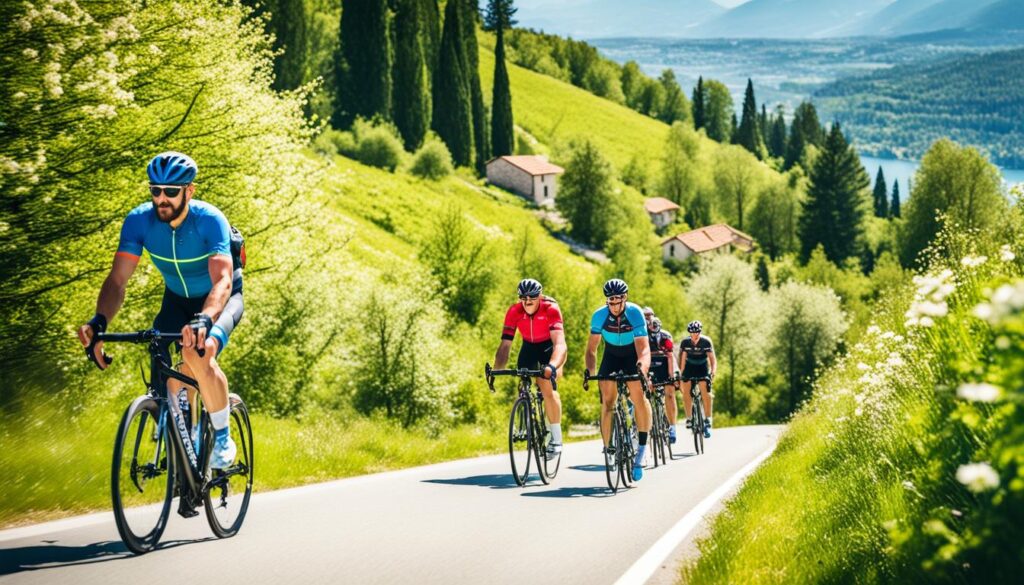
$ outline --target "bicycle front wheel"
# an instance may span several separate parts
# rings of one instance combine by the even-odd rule
[[[604,450],[605,463],[607,480],[610,489],[614,494],[618,489],[621,475],[618,466],[618,457],[623,448],[620,442],[621,433],[619,429],[619,421],[617,415],[612,415],[612,426],[609,438],[609,444]]]
[[[627,424],[626,419],[627,415],[623,412],[618,415],[621,420],[619,425],[620,431],[620,441],[623,447],[618,450],[618,466],[623,485],[627,487],[631,486],[634,481],[632,476],[633,464],[636,453],[635,443],[638,439],[635,419],[631,417]]]
[[[253,440],[250,420],[246,406],[239,396],[233,394],[229,395],[230,412],[230,434],[235,442],[237,451],[236,460],[225,470],[210,470],[210,456],[213,445],[213,435],[212,428],[207,430],[203,456],[205,471],[204,478],[211,478],[203,490],[206,516],[211,529],[218,538],[226,538],[235,535],[243,523],[251,497],[253,482]]]
[[[520,398],[514,402],[510,418],[508,439],[509,445],[509,452],[513,476],[518,486],[524,486],[528,477],[531,460],[531,447],[532,443],[531,422],[529,410],[529,404],[526,399]]]
[[[656,398],[652,403],[652,424],[648,442],[651,446],[654,464],[655,468],[665,463],[664,456],[664,443],[663,441],[665,430],[662,424],[662,414],[663,410]]]
[[[117,529],[127,548],[138,555],[154,549],[166,527],[173,497],[175,464],[174,450],[168,443],[168,436],[161,424],[161,414],[158,402],[148,395],[136,399],[125,411],[115,441],[112,465],[111,487],[112,503]]]
[[[694,440],[695,453],[699,455],[703,453],[703,436],[704,420],[702,400],[699,395],[693,402],[692,419],[692,428]]]

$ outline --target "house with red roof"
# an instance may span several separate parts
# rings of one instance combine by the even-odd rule
[[[644,208],[650,217],[656,228],[662,229],[675,222],[680,206],[668,199],[661,197],[654,197],[645,199],[644,204]]]
[[[538,205],[553,206],[557,192],[557,177],[564,172],[564,169],[549,162],[546,157],[537,155],[509,155],[494,158],[486,163],[486,174],[488,183],[516,193],[532,201]]]
[[[663,260],[684,260],[693,255],[724,254],[739,251],[746,253],[751,252],[756,246],[753,237],[726,224],[715,224],[672,236],[662,241]]]

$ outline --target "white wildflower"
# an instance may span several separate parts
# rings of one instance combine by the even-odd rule
[[[987,261],[987,256],[973,256],[969,255],[964,257],[961,261],[961,265],[966,267],[971,268],[979,266],[983,264]]]
[[[865,371],[870,369],[869,365],[862,362],[857,363],[857,368],[862,371]]]
[[[1009,338],[1004,335],[1002,335],[996,338],[995,343],[996,348],[1000,350],[1005,350],[1010,348],[1011,342]]]
[[[35,60],[38,56],[38,50],[30,48],[25,48],[22,52],[23,57],[30,60]]]
[[[872,335],[879,334],[881,331],[880,327],[876,325],[870,325],[866,330],[867,335]]]
[[[891,339],[895,337],[896,335],[894,332],[890,331],[885,331],[881,336],[882,339]]]
[[[1006,244],[1000,247],[1000,260],[1004,262],[1010,262],[1015,259],[1015,255],[1012,251],[1010,245]]]
[[[918,314],[934,317],[940,317],[945,316],[948,312],[948,305],[944,302],[934,302],[924,301],[916,305],[916,310]]]
[[[997,323],[1006,317],[1024,308],[1024,281],[1019,281],[1013,284],[1004,284],[992,293],[988,303],[981,303],[974,308],[975,315],[993,324]]]
[[[23,91],[17,91],[12,97],[13,99],[18,100],[23,100],[27,98],[27,94]]]
[[[916,491],[916,488],[912,482],[908,480],[904,480],[902,485],[906,490],[911,491]]]
[[[904,361],[901,356],[896,353],[892,353],[886,362],[889,366],[894,367],[898,367],[904,365]]]
[[[986,462],[961,465],[956,472],[956,479],[971,491],[977,493],[998,487],[999,483],[999,477],[997,472]]]
[[[863,410],[861,407],[857,407],[854,412],[854,415],[859,417],[862,416],[863,412]]]
[[[1002,394],[1002,389],[994,385],[983,383],[966,383],[959,386],[957,390],[957,397],[964,399],[979,402],[993,402],[999,399]]]

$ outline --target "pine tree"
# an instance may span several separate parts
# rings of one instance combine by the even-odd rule
[[[462,40],[463,28],[461,21],[462,11],[460,1],[455,0],[447,2],[437,68],[433,77],[433,107],[432,124],[438,135],[447,145],[454,163],[459,166],[466,166],[472,163],[474,149],[472,109],[469,84],[465,76],[464,70],[466,62]]]
[[[424,48],[427,32],[421,29],[426,22],[421,13],[422,8],[420,0],[395,0],[396,7],[394,19],[394,25],[396,45],[393,78],[394,85],[392,110],[395,123],[402,137],[406,150],[413,151],[420,146],[430,125],[431,106],[427,75],[428,63]]]
[[[488,0],[484,14],[482,23],[482,27],[484,31],[492,32],[502,29],[509,29],[519,22],[513,18],[518,9],[513,4],[513,0]]]
[[[752,80],[748,78],[742,110],[742,116],[733,141],[748,150],[760,159],[765,158],[765,149],[761,132],[761,124],[758,115]]]
[[[770,132],[766,141],[769,152],[771,156],[780,158],[785,156],[787,132],[784,116],[784,110],[782,105],[779,105],[776,110],[776,114],[770,125]]]
[[[856,255],[863,231],[863,210],[862,193],[870,184],[870,180],[860,161],[855,149],[850,145],[836,121],[825,141],[822,151],[816,160],[809,175],[810,185],[800,221],[801,257],[805,263],[816,246],[822,245],[827,258],[837,264],[842,264],[846,259]]]
[[[496,157],[513,154],[515,141],[510,84],[505,61],[504,38],[504,30],[516,22],[511,18],[515,11],[511,0],[489,0],[487,16],[484,21],[486,26],[489,22],[496,29],[495,68],[492,96],[492,112],[491,123],[492,155]]]
[[[880,165],[876,177],[873,191],[874,205],[874,213],[876,217],[887,218],[889,209],[888,200],[888,190],[882,167]]]
[[[803,102],[796,109],[792,123],[785,158],[784,169],[788,169],[799,162],[807,145],[812,145],[819,147],[823,144],[825,135],[814,106],[809,102]]]
[[[705,96],[703,79],[700,75],[698,82],[693,91],[693,95],[691,104],[693,112],[693,120],[695,129],[705,128]]]
[[[761,112],[759,118],[759,127],[761,136],[767,151],[767,142],[770,130],[770,120],[766,110],[766,104],[762,103]]]
[[[733,110],[730,118],[728,134],[729,138],[729,142],[733,144],[737,144],[738,132],[737,134],[738,124],[737,116]]]
[[[471,102],[472,122],[472,127],[474,139],[474,161],[477,174],[482,176],[485,172],[485,166],[490,157],[490,127],[487,110],[483,100],[481,83],[479,73],[479,52],[476,34],[476,27],[479,16],[478,0],[461,0],[464,4],[460,21],[463,27],[462,34],[465,61],[464,74],[468,82]],[[460,0],[449,0],[457,2]]]
[[[380,2],[369,2],[362,0],[343,0],[340,27],[340,49],[341,61],[337,78],[337,103],[335,111],[335,126],[348,127],[358,115],[367,118],[378,116],[390,120],[391,110],[392,80],[391,76],[393,55],[390,41],[387,4]]]
[[[892,194],[891,203],[889,208],[890,214],[890,218],[901,218],[901,204],[898,180],[894,180]]]

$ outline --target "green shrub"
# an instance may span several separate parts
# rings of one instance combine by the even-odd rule
[[[414,155],[410,171],[414,175],[421,178],[433,180],[439,180],[451,174],[453,170],[451,156],[445,144],[438,139],[430,137]]]
[[[376,127],[358,136],[358,143],[355,158],[366,165],[387,169],[392,172],[401,164],[404,153],[403,147],[400,137],[383,127]]]

